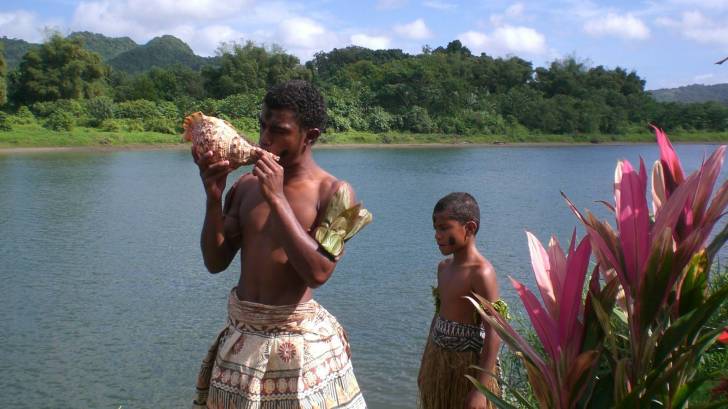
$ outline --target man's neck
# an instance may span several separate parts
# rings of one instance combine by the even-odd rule
[[[288,164],[284,169],[284,182],[286,182],[308,176],[318,167],[314,160],[310,150],[307,150],[293,163]]]

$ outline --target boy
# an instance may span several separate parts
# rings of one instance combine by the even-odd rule
[[[477,202],[469,193],[450,193],[438,201],[433,212],[433,223],[437,245],[442,255],[451,256],[438,264],[438,286],[434,293],[436,297],[436,312],[432,322],[419,373],[420,407],[424,409],[484,409],[494,407],[464,376],[470,374],[495,393],[499,393],[496,381],[486,373],[469,368],[470,365],[477,365],[494,375],[500,340],[492,329],[480,323],[479,317],[471,304],[464,297],[474,292],[495,303],[499,296],[495,272],[490,262],[481,255],[476,246],[476,237],[480,223],[480,212]]]
[[[265,96],[260,121],[260,147],[280,157],[279,163],[267,155],[259,157],[252,172],[241,176],[222,201],[227,175],[231,170],[227,161],[211,162],[211,151],[201,155],[193,154],[205,188],[207,203],[201,238],[202,253],[205,265],[212,274],[225,270],[239,251],[241,255],[241,271],[238,283],[228,296],[228,323],[212,344],[199,373],[194,408],[238,408],[261,409],[304,407],[357,409],[366,407],[352,368],[349,346],[345,332],[337,320],[312,298],[313,289],[323,285],[330,277],[343,251],[343,243],[371,220],[371,214],[359,207],[354,209],[353,192],[350,186],[320,168],[314,160],[311,148],[325,127],[326,111],[322,95],[306,81],[294,80],[272,88]],[[334,220],[340,223],[341,217],[347,220],[345,231],[331,226]]]

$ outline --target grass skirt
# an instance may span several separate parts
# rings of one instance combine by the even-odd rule
[[[423,355],[418,382],[419,390],[419,409],[459,409],[464,407],[466,397],[475,386],[464,376],[468,374],[477,378],[478,371],[468,367],[478,364],[479,354],[473,351],[458,352],[445,349],[437,345],[429,338]],[[489,382],[485,386],[491,391],[498,395],[500,394],[497,382],[494,378],[489,378]],[[488,408],[496,408],[489,401]]]

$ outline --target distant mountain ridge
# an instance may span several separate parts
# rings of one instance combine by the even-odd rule
[[[702,102],[715,101],[728,105],[728,83],[724,84],[706,85],[695,84],[676,88],[662,89],[649,91],[657,101],[664,102],[698,103]]]
[[[66,38],[75,39],[77,38],[83,41],[84,47],[89,50],[100,54],[103,60],[107,61],[122,53],[133,49],[140,46],[128,37],[120,37],[114,38],[95,33],[85,31],[83,32],[73,32]]]
[[[142,45],[135,43],[130,37],[108,37],[101,34],[83,31],[70,33],[67,38],[80,39],[86,49],[98,53],[106,63],[117,70],[133,74],[141,73],[155,67],[167,67],[175,65],[181,65],[194,69],[198,69],[205,65],[217,62],[217,57],[203,57],[196,55],[190,47],[183,41],[171,35],[156,37]],[[20,63],[24,54],[40,44],[30,43],[23,40],[0,37],[7,66],[9,70],[15,69]]]
[[[118,70],[133,74],[143,72],[155,67],[163,68],[178,64],[184,66],[194,69],[198,69],[205,65],[214,61],[214,58],[206,58],[195,55],[192,49],[183,41],[171,35],[166,35],[159,37],[155,37],[146,44],[142,45],[121,53],[107,61],[109,65]]]

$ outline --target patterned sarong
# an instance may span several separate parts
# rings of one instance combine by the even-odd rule
[[[234,288],[228,300],[228,322],[211,346],[203,362],[197,381],[197,394],[192,408],[239,409],[273,409],[326,408],[356,409],[367,408],[352,369],[348,340],[344,330],[334,317],[314,300],[301,304],[286,306],[273,306],[241,301],[237,297]]]
[[[484,328],[480,325],[473,325],[465,324],[445,319],[437,315],[433,327],[431,336],[434,343],[442,348],[453,351],[460,352],[472,351],[478,353],[482,350],[486,334]]]
[[[480,354],[484,343],[485,331],[482,326],[464,324],[444,319],[437,314],[423,354],[418,381],[419,391],[419,409],[448,409],[464,407],[465,399],[469,392],[475,388],[465,376],[467,374],[477,378],[479,372],[469,366],[478,364]],[[492,392],[500,395],[498,383],[491,377],[491,381],[485,386]],[[495,408],[490,401],[487,408]]]

